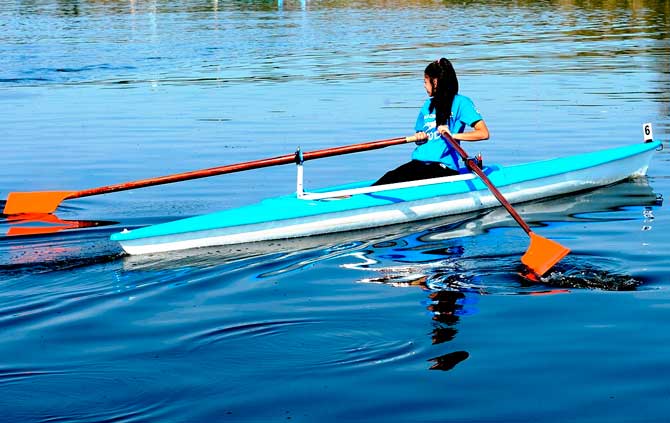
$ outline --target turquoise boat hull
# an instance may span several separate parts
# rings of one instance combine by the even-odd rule
[[[470,212],[499,206],[498,202],[483,183],[473,173],[446,178],[389,185],[381,187],[370,187],[372,181],[327,188],[300,196],[295,194],[267,199],[256,204],[113,234],[110,239],[119,243],[128,254],[143,254],[300,237],[371,228]],[[484,169],[491,180],[511,203],[526,202],[604,186],[632,177],[645,175],[654,151],[661,147],[661,143],[657,141],[615,148],[584,154],[511,166],[491,166]]]

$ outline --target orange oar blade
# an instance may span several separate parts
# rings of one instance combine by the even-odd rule
[[[3,212],[6,215],[10,215],[28,213],[52,213],[66,197],[74,193],[73,191],[43,191],[41,192],[13,192],[9,193]]]
[[[570,249],[565,247],[558,243],[531,232],[529,232],[530,244],[528,249],[521,259],[522,263],[538,275],[541,276],[545,273],[570,252]]]

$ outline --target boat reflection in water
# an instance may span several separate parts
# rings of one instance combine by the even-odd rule
[[[641,206],[645,207],[641,215],[646,221],[653,220],[652,207],[662,205],[662,196],[655,194],[645,177],[628,180],[617,184],[585,192],[534,203],[527,203],[513,206],[528,221],[532,223],[559,222],[591,222],[625,220],[630,219],[609,215],[605,215],[601,213],[620,211],[627,207]],[[515,222],[504,209],[498,208],[491,211],[481,218],[469,222],[458,230],[454,230],[433,235],[431,239],[436,240],[467,236],[485,233],[494,228],[516,226]]]

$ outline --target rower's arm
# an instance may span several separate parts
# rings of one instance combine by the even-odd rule
[[[455,134],[452,134],[452,138],[461,141],[481,141],[486,140],[490,137],[489,131],[486,124],[483,119],[475,123],[472,131]]]

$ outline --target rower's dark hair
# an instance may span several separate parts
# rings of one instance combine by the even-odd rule
[[[437,79],[437,85],[434,90],[429,109],[430,112],[436,111],[436,126],[448,124],[449,119],[454,98],[457,93],[459,88],[457,76],[452,64],[447,58],[441,58],[431,63],[425,68],[424,74],[432,81]]]

